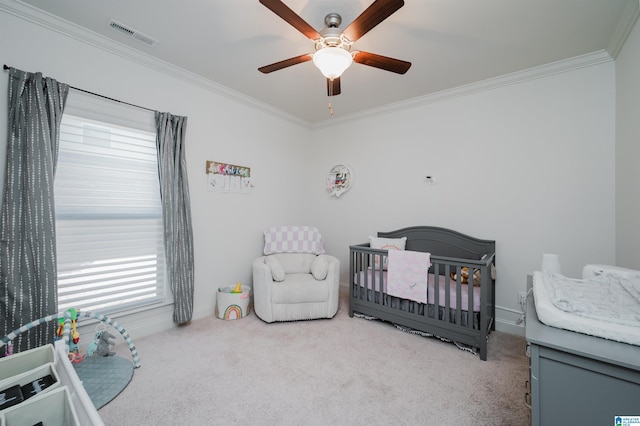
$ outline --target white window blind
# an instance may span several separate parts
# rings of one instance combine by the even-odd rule
[[[82,310],[109,313],[165,301],[165,272],[163,230],[155,139],[154,113],[71,90],[62,120],[59,150],[54,190],[55,197],[58,282],[58,305],[60,311],[73,307]]]

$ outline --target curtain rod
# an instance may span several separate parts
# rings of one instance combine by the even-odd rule
[[[112,98],[93,92],[82,89],[69,85],[70,88],[81,92],[102,98],[127,105],[145,110],[153,112],[156,112],[156,110],[134,104],[124,101]],[[4,63],[3,68],[4,70],[8,70],[11,68]]]

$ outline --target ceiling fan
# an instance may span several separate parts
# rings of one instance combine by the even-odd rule
[[[352,44],[404,5],[404,0],[376,0],[366,9],[348,26],[343,30],[338,29],[342,20],[339,14],[333,13],[326,15],[325,20],[326,28],[319,32],[312,27],[297,14],[280,0],[258,0],[265,6],[315,43],[315,52],[300,55],[258,68],[263,73],[270,73],[294,65],[312,60],[326,78],[328,96],[333,96],[341,93],[340,82],[340,76],[353,62],[400,74],[406,73],[411,66],[410,62],[362,51],[351,51]]]

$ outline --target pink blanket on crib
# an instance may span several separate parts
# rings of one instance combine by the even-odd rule
[[[399,250],[390,250],[388,256],[387,293],[392,296],[398,297],[415,301],[427,304],[428,275],[428,270],[431,265],[429,253]]]

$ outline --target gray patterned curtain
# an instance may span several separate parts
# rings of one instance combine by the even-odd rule
[[[165,250],[168,275],[174,298],[174,323],[183,324],[191,320],[193,311],[194,275],[193,237],[186,163],[185,156],[185,137],[187,118],[164,113],[156,112],[157,143],[161,198],[163,211]]]
[[[57,281],[54,202],[53,197],[53,183],[58,152],[59,128],[69,87],[50,78],[43,78],[42,73],[30,73],[10,68],[9,73],[8,135],[7,144],[7,168],[1,215],[0,238],[0,318],[3,336],[25,324],[57,312]],[[21,351],[52,342],[55,335],[56,322],[48,322],[20,335],[14,343],[14,351]]]

